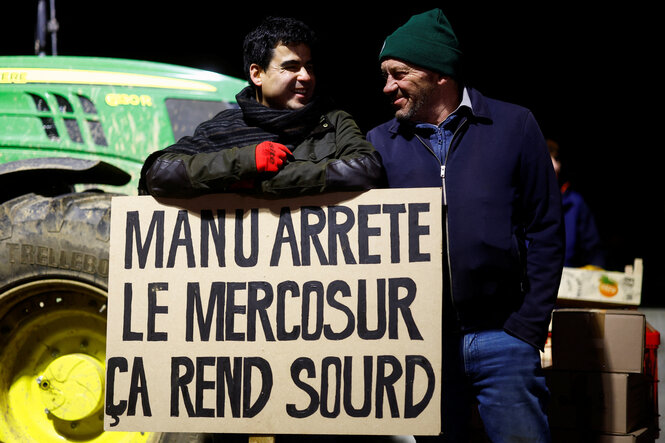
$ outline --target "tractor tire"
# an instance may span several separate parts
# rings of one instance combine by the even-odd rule
[[[34,442],[43,443],[68,441],[85,442],[202,442],[207,440],[206,434],[174,434],[103,432],[103,411],[106,340],[106,309],[109,249],[109,227],[112,193],[83,192],[49,197],[29,193],[0,204],[0,441],[7,443],[18,442]]]

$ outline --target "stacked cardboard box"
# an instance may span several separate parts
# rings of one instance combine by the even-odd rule
[[[645,372],[645,356],[646,320],[644,315],[634,310],[572,309],[559,309],[554,312],[552,322],[552,366],[546,370],[548,385],[551,391],[550,420],[554,440],[569,443],[573,441],[642,442],[653,441],[658,432],[654,393],[654,374]]]

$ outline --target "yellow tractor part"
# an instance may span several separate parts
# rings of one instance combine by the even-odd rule
[[[151,441],[158,437],[154,434],[110,432],[103,432],[104,375],[105,371],[106,295],[103,290],[87,284],[71,280],[44,279],[22,285],[0,294],[0,439],[3,443],[24,442],[48,443],[65,441],[130,443]]]
[[[57,418],[71,422],[81,420],[100,412],[103,405],[104,368],[101,362],[95,358],[82,353],[75,353],[59,357],[49,364],[44,373],[37,378],[37,383],[42,390],[42,400],[47,410]]]

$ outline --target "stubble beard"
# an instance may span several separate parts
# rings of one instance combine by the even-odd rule
[[[418,120],[422,110],[427,109],[430,89],[429,88],[425,88],[410,96],[406,106],[396,111],[395,116],[398,121],[403,122],[410,121],[414,122]]]

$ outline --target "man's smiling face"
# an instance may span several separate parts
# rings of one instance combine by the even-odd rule
[[[281,44],[274,48],[272,59],[265,70],[261,69],[258,65],[252,65],[250,69],[252,81],[260,89],[259,102],[268,107],[278,109],[298,109],[309,103],[314,95],[315,79],[310,47],[299,42],[298,44],[283,45]]]
[[[390,99],[395,110],[397,119],[402,120],[421,121],[425,122],[429,121],[427,115],[430,110],[431,96],[437,82],[437,75],[433,72],[403,61],[395,59],[387,59],[382,62],[381,68],[386,82],[383,91]]]

